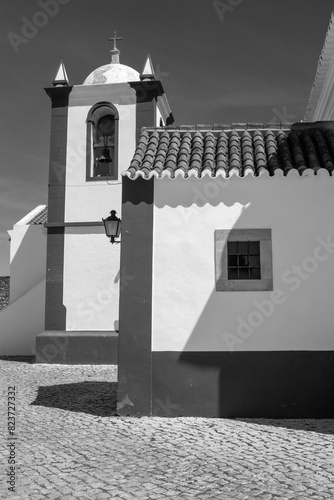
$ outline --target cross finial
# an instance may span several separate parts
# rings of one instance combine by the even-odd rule
[[[116,42],[117,40],[121,40],[124,38],[122,37],[117,37],[117,33],[118,32],[114,31],[114,36],[110,38],[108,38],[108,41],[113,41],[113,50],[117,50]]]

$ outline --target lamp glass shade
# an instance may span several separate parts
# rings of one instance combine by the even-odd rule
[[[121,227],[121,221],[117,219],[115,220],[111,220],[105,219],[104,222],[106,235],[109,237],[118,237],[120,233]]]

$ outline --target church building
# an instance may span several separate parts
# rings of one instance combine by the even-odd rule
[[[259,123],[183,126],[177,127],[161,82],[157,79],[149,56],[141,73],[121,63],[115,32],[110,63],[94,70],[81,85],[70,85],[62,62],[52,86],[45,89],[51,103],[51,130],[48,205],[39,207],[13,227],[12,237],[15,244],[11,261],[14,273],[23,253],[17,251],[24,241],[40,279],[29,278],[24,289],[17,283],[18,296],[0,315],[0,327],[3,316],[28,310],[30,303],[37,313],[24,340],[24,352],[17,352],[24,329],[22,320],[16,336],[5,335],[5,354],[35,354],[38,363],[89,364],[118,364],[118,415],[142,416],[265,417],[271,418],[334,417],[334,343],[332,301],[334,294],[334,233],[331,215],[334,211],[334,106],[332,78],[334,67],[334,25],[332,17],[304,122],[295,123]],[[40,253],[33,250],[26,235],[35,233],[40,240]],[[108,224],[117,228],[109,240],[104,231]]]

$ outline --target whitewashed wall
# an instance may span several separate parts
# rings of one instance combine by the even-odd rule
[[[160,127],[160,122],[161,118],[163,120],[161,113],[158,106],[156,106],[156,110],[155,125],[156,127]]]
[[[26,217],[13,226],[13,230],[8,231],[11,239],[10,246],[10,302],[13,302],[26,293],[46,277],[46,230],[43,225],[29,225],[24,222],[25,218],[30,218],[32,212]]]
[[[35,355],[35,335],[43,331],[45,318],[45,287],[46,265],[46,230],[43,225],[30,225],[26,223],[45,206],[39,206],[14,225],[13,229],[8,232],[11,238],[10,251],[10,304],[0,311],[0,355]]]
[[[120,261],[120,245],[110,243],[104,232],[104,227],[95,228],[89,227],[74,227],[66,228],[65,237],[64,288],[64,304],[67,310],[66,319],[66,330],[113,330],[118,329],[119,301]]]
[[[0,355],[24,355],[29,356],[35,354],[36,334],[44,331],[45,321],[45,279],[44,279],[16,300],[0,311]]]
[[[74,86],[69,99],[67,146],[65,222],[96,221],[108,215],[111,209],[121,212],[121,172],[127,169],[135,151],[136,129],[136,116],[135,93],[128,83],[121,84],[84,86]],[[119,116],[118,181],[86,181],[86,160],[87,126],[86,120],[89,111],[94,104],[107,101],[111,102],[117,109]]]
[[[154,236],[153,331],[152,350],[157,351],[248,351],[285,350],[334,350],[334,323],[333,308],[334,286],[334,179],[327,174],[309,177],[289,176],[232,178],[228,181],[223,179],[166,179],[155,180]],[[274,292],[215,292],[214,230],[233,228],[272,228]]]
[[[67,165],[66,169],[65,222],[82,222],[99,221],[108,216],[111,210],[116,210],[119,217],[121,216],[121,172],[127,169],[135,151],[136,125],[136,94],[128,83],[107,85],[77,86],[71,91],[69,102]],[[120,246],[111,244],[105,235],[103,227],[95,226],[67,227],[65,231],[64,264],[64,304],[66,308],[66,330],[118,330],[120,263]],[[111,102],[117,109],[119,117],[118,181],[86,181],[86,165],[87,115],[92,106],[99,102]]]

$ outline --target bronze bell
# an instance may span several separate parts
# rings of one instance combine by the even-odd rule
[[[110,153],[108,148],[104,148],[101,155],[98,159],[98,162],[103,163],[110,163],[112,162],[112,158],[110,157]]]

